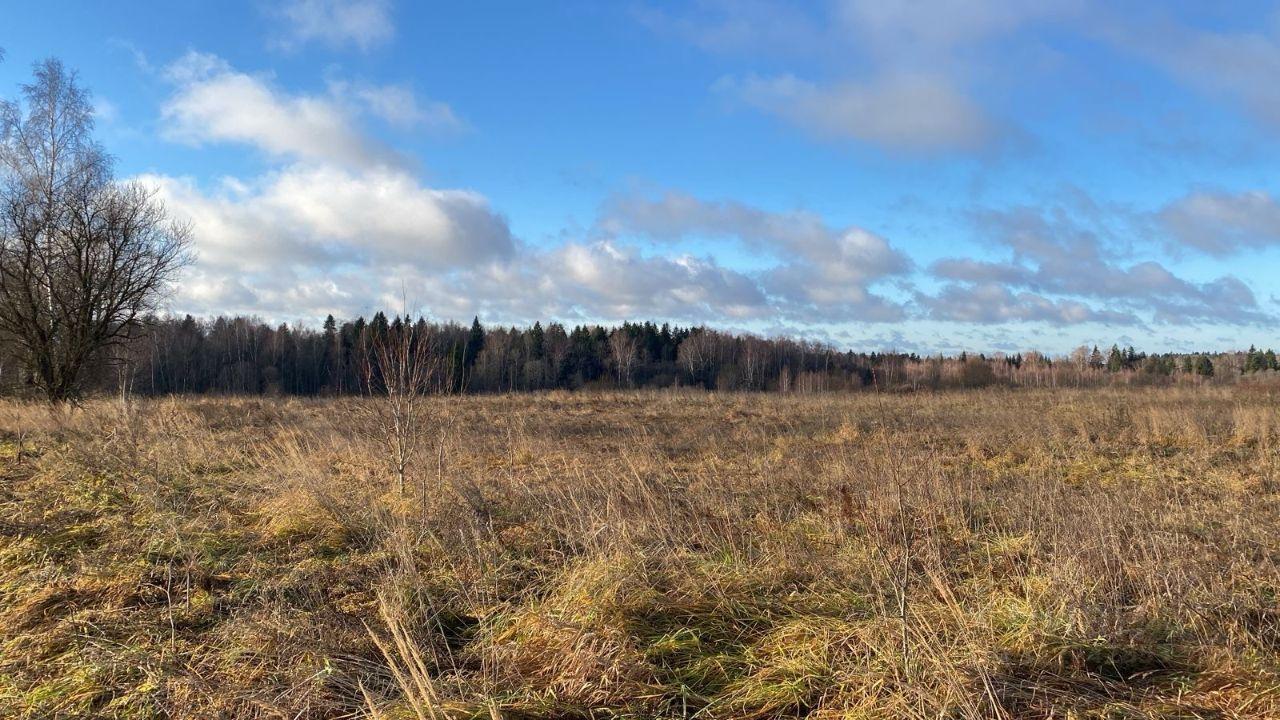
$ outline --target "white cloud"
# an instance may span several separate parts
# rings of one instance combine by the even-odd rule
[[[599,225],[602,231],[613,234],[632,233],[666,241],[675,241],[694,236],[726,237],[737,239],[753,249],[768,252],[779,259],[790,261],[801,259],[817,263],[836,264],[863,281],[904,272],[910,268],[910,261],[879,236],[857,227],[833,228],[819,216],[808,211],[772,212],[734,201],[704,200],[682,192],[670,191],[655,197],[636,195],[615,196],[605,203]]]
[[[236,142],[262,150],[280,166],[255,178],[225,178],[212,187],[187,179],[152,174],[137,179],[153,187],[176,218],[191,223],[198,262],[179,289],[178,304],[186,311],[259,313],[292,318],[360,313],[399,302],[402,291],[437,315],[459,319],[474,313],[517,322],[549,317],[615,319],[658,316],[690,321],[758,317],[772,309],[757,280],[696,255],[645,255],[620,243],[570,242],[541,250],[522,245],[484,197],[472,191],[428,188],[402,166],[382,161],[390,153],[368,140],[354,121],[361,111],[403,126],[460,124],[447,105],[420,102],[408,88],[331,79],[326,96],[295,95],[275,89],[264,79],[238,72],[216,56],[191,53],[169,67],[166,75],[178,88],[162,109],[167,138],[187,142]]]
[[[187,179],[153,175],[136,178],[155,188],[175,218],[191,223],[198,261],[178,290],[175,307],[184,312],[265,314],[270,317],[306,318],[363,313],[398,304],[403,291],[416,306],[441,317],[464,319],[476,313],[497,321],[528,322],[549,317],[612,320],[658,317],[691,322],[761,318],[774,309],[755,280],[708,259],[687,255],[644,255],[632,248],[609,242],[569,242],[545,250],[520,245],[483,197],[468,191],[427,189],[401,170],[353,171],[296,164],[248,182],[230,179],[208,190]]]
[[[930,273],[947,284],[934,296],[917,293],[917,300],[934,318],[980,322],[1000,322],[1016,319],[1035,319],[1058,323],[1098,321],[1116,324],[1189,324],[1202,321],[1241,324],[1267,324],[1275,321],[1262,311],[1251,289],[1236,277],[1225,276],[1201,283],[1179,276],[1157,261],[1123,257],[1113,249],[1122,246],[1108,225],[1122,212],[1101,208],[1089,198],[1077,195],[1075,203],[1037,208],[1026,207],[976,213],[977,229],[990,243],[1010,253],[1008,260],[990,261],[950,257],[931,264]]]
[[[1248,191],[1236,193],[1201,191],[1191,193],[1165,206],[1157,215],[1160,224],[1173,239],[1185,245],[1215,256],[1227,256],[1244,250],[1280,246],[1280,202],[1268,192]]]
[[[359,132],[351,115],[342,104],[327,96],[291,95],[273,88],[265,79],[238,72],[216,56],[191,52],[167,68],[167,76],[178,88],[162,107],[163,134],[167,139],[194,144],[228,142],[248,144],[278,158],[338,163],[350,167],[364,167],[397,163],[396,155]]]
[[[802,211],[774,213],[731,201],[705,201],[683,193],[669,192],[655,199],[636,196],[615,197],[606,204],[600,230],[613,234],[637,234],[661,240],[672,241],[701,236],[735,238],[751,249],[771,255],[778,264],[758,276],[762,287],[771,297],[777,311],[793,318],[807,318],[813,322],[847,320],[885,321],[900,318],[903,308],[871,291],[871,286],[884,279],[905,274],[913,268],[910,260],[883,238],[860,227],[832,228],[816,215]]]
[[[365,112],[401,129],[413,129],[418,128],[446,132],[454,132],[466,129],[466,124],[457,115],[449,104],[432,100],[423,100],[409,87],[395,84],[381,85],[343,81],[330,82],[330,92],[338,97],[350,98]]]
[[[285,34],[276,43],[284,49],[291,49],[309,42],[317,41],[334,48],[353,46],[365,51],[390,40],[395,33],[389,0],[290,0],[279,9],[279,14],[286,26]]]
[[[191,181],[162,176],[144,176],[139,179],[158,189],[161,198],[176,217],[192,222],[202,265],[211,268],[270,272],[284,264],[291,267],[310,266],[318,270],[337,264],[390,265],[407,264],[433,269],[449,269],[512,256],[516,249],[505,220],[493,212],[480,194],[460,190],[439,190],[423,187],[404,171],[376,170],[356,173],[332,167],[292,166],[249,182],[227,181],[218,191],[206,192]]]
[[[741,273],[721,267],[712,260],[683,255],[675,257],[644,257],[634,250],[608,241],[589,245],[570,243],[554,251],[544,262],[559,271],[554,273],[559,290],[567,300],[585,312],[611,318],[669,317],[686,319],[701,318],[747,318],[769,313],[767,300],[755,282]]]

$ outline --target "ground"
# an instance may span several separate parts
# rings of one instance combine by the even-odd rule
[[[369,401],[224,398],[100,399],[63,411],[16,401],[0,402],[0,716],[136,718],[771,717],[856,718],[1280,718],[1280,406],[1274,396],[1239,388],[1184,388],[831,395],[567,394],[432,399],[403,495]]]

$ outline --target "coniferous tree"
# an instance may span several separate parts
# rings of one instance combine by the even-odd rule
[[[380,339],[385,337],[390,328],[389,322],[386,316],[382,311],[378,311],[371,320],[368,327],[371,336],[375,339]]]
[[[485,332],[476,315],[473,320],[465,347],[464,356],[464,366],[469,370],[473,367],[480,353],[483,349],[485,344]]]
[[[1088,366],[1098,371],[1104,367],[1105,363],[1103,356],[1098,347],[1094,345],[1088,359]]]
[[[1205,355],[1195,355],[1193,362],[1193,371],[1198,375],[1202,377],[1213,377],[1215,370],[1214,365],[1209,357]]]
[[[1108,372],[1117,373],[1125,369],[1125,360],[1124,356],[1117,345],[1113,345],[1110,351],[1106,365]]]
[[[1254,346],[1251,345],[1246,355],[1243,371],[1247,373],[1259,372],[1268,369],[1268,365],[1265,353],[1259,350]]]

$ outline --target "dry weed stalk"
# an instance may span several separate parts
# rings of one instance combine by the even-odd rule
[[[379,593],[378,602],[379,615],[390,637],[388,642],[366,625],[366,630],[385,660],[400,691],[418,720],[449,720],[443,710],[440,694],[414,640],[404,626],[397,613],[389,609],[389,604],[385,595]],[[376,717],[381,713],[366,692],[364,696],[370,712]]]

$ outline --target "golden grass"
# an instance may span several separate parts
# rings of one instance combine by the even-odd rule
[[[437,424],[401,496],[385,452],[362,427],[356,401],[184,398],[123,403],[106,399],[57,415],[40,405],[0,402],[0,717],[207,718],[703,717],[708,718],[1280,718],[1280,409],[1269,394],[1207,387],[1157,390],[992,391],[909,395],[783,396],[634,393],[432,399]]]

